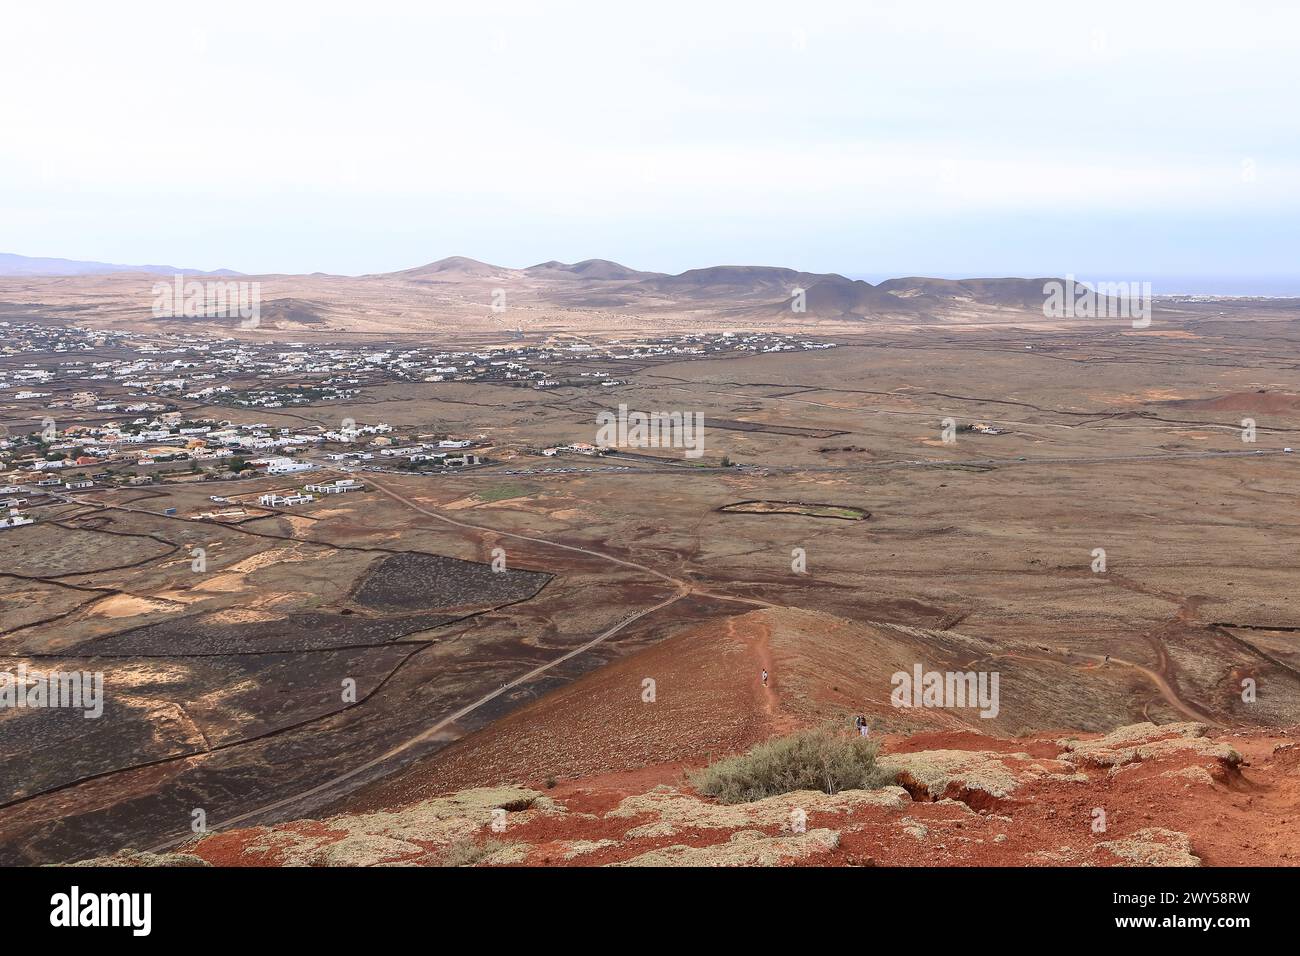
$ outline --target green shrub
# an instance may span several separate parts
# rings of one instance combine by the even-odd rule
[[[893,782],[893,774],[876,765],[878,745],[856,735],[847,735],[837,727],[828,727],[802,731],[762,743],[743,755],[722,759],[691,775],[691,783],[699,792],[725,803],[748,802],[798,790],[817,790],[830,794],[849,789],[877,789]]]

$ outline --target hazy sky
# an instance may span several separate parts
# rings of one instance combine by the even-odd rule
[[[857,275],[1075,274],[1085,278],[1300,277],[1300,3],[1033,2],[655,3],[473,3],[261,3],[30,3],[6,7],[0,73],[0,252],[260,272],[388,272],[456,253],[511,266],[600,256],[666,272],[719,263],[771,264]]]

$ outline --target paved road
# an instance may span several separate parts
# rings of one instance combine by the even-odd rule
[[[670,461],[661,466],[565,467],[489,470],[428,474],[375,467],[351,469],[317,463],[321,468],[308,476],[318,480],[325,472],[372,481],[374,473],[401,477],[418,477],[497,480],[508,477],[563,478],[573,475],[612,477],[628,475],[701,474],[737,473],[760,477],[765,474],[834,473],[854,473],[866,470],[897,468],[936,468],[959,466],[994,467],[1008,466],[1027,467],[1046,465],[1088,465],[1114,463],[1158,462],[1291,456],[1290,452],[1280,448],[1258,450],[1179,452],[1137,455],[950,459],[890,459],[835,466],[801,465],[736,465],[732,467],[685,465]],[[38,494],[80,504],[95,504],[57,490],[31,488],[25,493]],[[169,517],[157,511],[119,506],[103,506]],[[492,530],[461,523],[461,527],[484,531]],[[561,547],[559,543],[513,535]],[[586,552],[605,559],[611,556],[593,552]],[[459,524],[439,515],[429,513],[433,517]],[[245,481],[261,480],[268,476],[258,476]]]
[[[740,465],[726,468],[718,466],[695,466],[685,467],[670,461],[663,466],[643,467],[548,469],[512,469],[501,471],[479,471],[457,474],[460,478],[499,479],[506,477],[526,477],[535,478],[566,477],[573,474],[604,476],[638,475],[742,473],[746,474],[851,473],[874,469],[913,467],[991,466],[1082,465],[1135,462],[1162,462],[1227,458],[1249,458],[1290,455],[1282,449],[1262,449],[1247,451],[1172,452],[1155,454],[1108,456],[1035,457],[955,459],[891,459],[836,466],[796,465]],[[411,472],[389,472],[409,476]]]

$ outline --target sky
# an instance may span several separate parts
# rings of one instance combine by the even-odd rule
[[[511,267],[598,257],[668,273],[715,264],[766,264],[859,276],[1075,275],[1085,279],[1153,281],[1155,291],[1300,291],[1300,4],[1252,2],[988,2],[610,3],[236,3],[39,3],[7,7],[0,70],[0,251],[27,255],[271,272],[381,273],[459,254]]]

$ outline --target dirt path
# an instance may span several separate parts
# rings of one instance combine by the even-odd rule
[[[1202,711],[1193,704],[1181,698],[1175,689],[1163,675],[1142,665],[1111,655],[1108,663],[1129,667],[1141,673],[1157,688],[1168,703],[1189,719],[1214,725],[1219,725],[1219,721],[1214,717]],[[1077,656],[1094,660],[1103,663],[1107,662],[1104,655],[1072,652]]]
[[[788,733],[797,727],[795,718],[783,712],[780,706],[777,672],[770,645],[770,628],[765,622],[757,626],[749,633],[739,633],[737,626],[738,617],[731,617],[726,620],[727,635],[745,647],[749,652],[753,662],[748,679],[752,679],[757,686],[759,704],[769,726],[768,737]],[[769,674],[767,685],[763,685],[761,675],[764,670]]]
[[[437,736],[454,723],[511,690],[592,649],[640,619],[674,603],[693,593],[708,594],[687,582],[644,565],[595,550],[519,533],[499,531],[449,517],[424,507],[370,477],[369,483],[378,491],[414,511],[453,526],[486,534],[527,541],[587,555],[646,573],[672,584],[675,592],[663,600],[623,619],[591,640],[542,665],[536,667],[441,719],[418,734],[349,770],[305,791],[262,806],[213,825],[213,830],[231,828],[329,791]],[[192,835],[186,835],[153,848],[150,852],[161,852],[189,840]],[[767,603],[743,598],[713,595],[717,597],[758,605]]]
[[[1017,652],[1008,652],[979,658],[975,660],[995,660],[1000,658],[1030,660],[1056,664],[1061,663],[1060,656],[1068,662],[1072,658],[1082,658],[1095,661],[1102,664],[1112,664],[1131,668],[1139,672],[1153,684],[1167,703],[1189,719],[1217,726],[1220,722],[1214,717],[1200,710],[1193,704],[1181,698],[1173,686],[1167,681],[1163,675],[1140,664],[1119,657],[1073,651],[1065,651],[1058,657],[1045,657]],[[974,661],[966,664],[968,668]]]
[[[434,519],[459,528],[502,537],[526,541],[590,556],[649,574],[670,583],[686,592],[692,589],[689,583],[644,565],[591,549],[565,544],[544,538],[512,532],[501,531],[451,518],[423,506],[368,476],[367,482],[378,491],[409,508]]]
[[[435,738],[447,727],[505,693],[596,646],[642,617],[675,603],[686,595],[679,593],[624,619],[592,640],[516,678],[438,721],[418,734],[380,754],[310,789],[238,815],[213,825],[212,830],[229,829],[248,822],[259,816],[285,808],[306,799],[326,792],[398,756],[416,746]],[[151,848],[149,852],[164,852],[193,838],[191,833]]]
[[[328,791],[440,734],[452,724],[511,690],[592,649],[637,621],[692,594],[761,607],[773,607],[766,601],[716,593],[642,564],[599,551],[535,536],[497,530],[447,517],[423,506],[370,478],[370,482],[377,490],[414,511],[453,526],[485,534],[527,541],[589,556],[642,572],[672,585],[674,593],[657,603],[628,616],[590,640],[550,661],[532,669],[447,716],[414,736],[371,759],[310,789],[243,813],[213,825],[213,829],[230,828]],[[334,545],[304,539],[253,531],[240,527],[228,526],[245,534],[342,550],[396,552],[389,549]],[[95,509],[139,513],[179,521],[192,522],[198,520],[129,506],[94,503]],[[116,589],[96,588],[52,580],[43,582],[83,591],[117,593]],[[172,848],[193,837],[189,833],[152,848],[155,853]],[[244,745],[258,738],[251,738],[212,748],[216,750]],[[183,754],[167,758],[159,763],[193,758],[197,754]],[[116,773],[139,768],[127,767],[109,772]],[[81,780],[68,784],[75,787],[87,781]],[[382,685],[365,698],[370,700]],[[68,495],[70,501],[87,504]],[[276,733],[294,728],[279,728]]]
[[[690,594],[752,605],[756,607],[771,607],[778,606],[764,600],[717,593],[706,588],[701,588],[688,580],[676,577],[643,564],[614,556],[608,553],[536,536],[498,530],[452,518],[422,506],[411,499],[380,483],[371,477],[366,480],[377,490],[401,504],[419,513],[456,527],[495,536],[525,541],[590,556],[651,575],[671,584],[681,592],[679,598]]]

